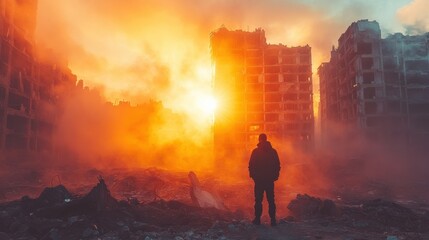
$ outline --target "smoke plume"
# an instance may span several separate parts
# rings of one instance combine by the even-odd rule
[[[422,34],[429,31],[429,18],[425,10],[429,8],[429,2],[422,0],[413,0],[411,3],[403,7],[397,12],[397,16],[406,29],[406,34]]]
[[[379,11],[365,1],[275,1],[244,1],[138,0],[123,1],[115,0],[65,0],[59,1],[39,0],[38,25],[36,34],[38,46],[48,47],[66,59],[71,70],[92,89],[64,101],[64,112],[60,120],[57,139],[63,148],[76,154],[75,157],[94,164],[107,165],[114,163],[131,166],[158,166],[184,168],[212,167],[207,149],[211,148],[212,112],[207,112],[206,97],[211,95],[212,75],[209,40],[210,32],[224,25],[229,29],[253,30],[260,27],[265,30],[267,41],[274,44],[282,43],[291,46],[302,46],[309,44],[312,48],[313,73],[322,62],[329,60],[330,49],[351,22],[361,19],[377,19]],[[316,157],[311,153],[296,150],[288,143],[272,143],[283,151],[284,175],[280,180],[295,183],[306,183],[305,187],[327,191],[335,180],[322,174],[332,174],[332,166],[337,166],[352,158],[366,158],[360,178],[375,176],[388,166],[393,168],[385,174],[388,179],[390,173],[399,173],[391,166],[388,151],[372,148],[372,144],[356,137],[356,141],[330,147],[321,155],[329,157]],[[423,10],[425,2],[416,0],[397,14],[405,24],[428,23],[424,15],[408,14],[416,9]],[[318,80],[314,74],[315,101],[318,99]],[[128,101],[140,111],[135,112],[126,104],[118,103]],[[338,135],[347,136],[347,131],[338,127]],[[105,101],[121,106],[115,108]],[[247,169],[238,170],[244,176]],[[399,166],[406,166],[404,158]],[[328,159],[315,162],[319,158]],[[307,177],[304,173],[317,177]],[[367,152],[365,156],[358,153]]]

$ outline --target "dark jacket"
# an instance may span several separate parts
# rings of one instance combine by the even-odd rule
[[[279,178],[280,164],[279,158],[277,152],[271,145],[270,141],[261,141],[257,146],[252,152],[251,157],[249,163],[249,171],[250,177],[256,181],[265,181],[263,182],[271,181],[275,181]]]

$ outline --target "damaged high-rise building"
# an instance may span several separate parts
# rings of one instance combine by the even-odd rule
[[[332,49],[330,61],[321,65],[318,71],[320,79],[320,110],[322,130],[322,135],[326,141],[329,137],[329,132],[338,125],[354,127],[374,139],[385,139],[402,141],[408,143],[421,143],[429,140],[429,56],[428,52],[429,34],[410,36],[397,33],[382,39],[379,25],[376,21],[361,20],[351,24],[338,40],[338,47]]]
[[[231,31],[223,27],[211,34],[211,52],[215,70],[214,83],[215,94],[218,100],[218,108],[215,116],[214,133],[215,154],[217,159],[227,161],[232,158],[242,156],[237,154],[246,154],[242,157],[247,158],[248,151],[255,147],[259,134],[263,132],[267,134],[269,138],[278,144],[290,142],[296,146],[305,147],[311,147],[313,143],[314,128],[311,60],[311,49],[308,45],[301,47],[288,47],[281,44],[277,45],[267,44],[264,31],[260,29],[250,32],[239,30]]]
[[[37,5],[37,0],[0,0],[0,122],[0,160],[14,161],[16,159],[29,159],[34,157],[35,153],[52,156],[54,143],[53,133],[59,112],[59,98],[71,90],[76,88],[76,78],[67,67],[62,67],[58,63],[39,58],[36,53],[34,34],[36,25]]]

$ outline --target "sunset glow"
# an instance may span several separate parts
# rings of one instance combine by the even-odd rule
[[[214,116],[215,111],[217,107],[217,102],[214,97],[210,96],[201,96],[201,98],[196,100],[200,109],[202,114],[205,115]]]
[[[111,130],[97,129],[108,141],[100,146],[118,147],[122,151],[139,153],[141,144],[145,146],[149,133],[155,145],[159,144],[168,149],[184,136],[190,135],[191,141],[197,145],[209,142],[215,112],[227,114],[227,118],[234,118],[234,112],[239,111],[242,106],[237,106],[229,111],[227,107],[230,97],[223,92],[214,92],[214,69],[211,57],[210,34],[223,26],[230,30],[241,29],[248,32],[259,28],[264,29],[267,43],[311,47],[311,65],[313,84],[313,109],[317,118],[318,112],[319,91],[317,69],[321,62],[329,60],[331,47],[337,44],[338,37],[350,23],[362,18],[378,20],[386,29],[383,34],[404,30],[404,25],[412,25],[425,15],[419,13],[414,19],[409,12],[418,11],[419,1],[399,0],[386,4],[357,0],[335,4],[330,1],[297,0],[256,2],[240,1],[180,1],[152,0],[123,2],[115,0],[102,1],[68,0],[57,1],[39,0],[37,17],[36,42],[41,49],[51,49],[52,54],[62,59],[92,92],[89,96],[83,96],[86,102],[94,99],[98,102],[108,101],[116,105],[126,101],[132,106],[143,106],[149,102],[158,102],[180,118],[172,119],[161,114],[149,129],[143,115],[134,121],[111,116],[110,110],[98,109],[96,115],[89,110],[83,114],[79,111],[86,109],[76,105],[76,100],[69,103],[69,111],[64,114],[68,116],[80,115],[89,122],[102,122]],[[63,126],[70,136],[69,148],[86,150],[86,146],[76,142],[74,138],[87,137],[89,142],[98,141],[85,134],[85,129],[68,132],[69,126]],[[380,8],[387,9],[380,14]],[[74,124],[67,119],[66,124]],[[192,161],[184,164],[193,165]],[[181,148],[180,153],[187,151]]]
[[[429,239],[429,186],[427,182],[429,146],[429,0],[173,0],[0,0],[0,239],[366,239]]]
[[[313,74],[321,61],[327,60],[331,46],[335,43],[338,35],[350,21],[338,20],[336,14],[347,5],[339,5],[329,11],[325,3],[319,9],[314,1],[270,1],[263,4],[249,4],[239,1],[236,5],[228,2],[215,3],[203,2],[198,3],[155,1],[133,1],[126,5],[119,1],[96,1],[70,0],[58,1],[40,0],[37,33],[38,42],[64,56],[75,74],[84,80],[87,86],[99,88],[108,100],[114,102],[124,98],[134,104],[139,104],[150,99],[160,99],[165,105],[180,111],[195,114],[188,107],[188,101],[193,101],[195,88],[200,92],[209,94],[212,82],[211,76],[209,40],[210,32],[224,24],[226,27],[235,28],[245,27],[250,30],[261,27],[267,32],[267,37],[271,42],[299,46],[308,44],[312,47],[313,59]],[[373,17],[377,20],[380,15],[376,12],[366,12],[361,17],[357,12],[343,18],[356,20],[360,17],[368,18]],[[400,25],[388,18],[388,28],[400,31]],[[408,1],[402,0],[386,7],[390,9],[405,5]],[[394,12],[379,19],[382,23],[387,16],[395,17]],[[317,93],[317,76],[314,76],[314,87]],[[411,11],[414,4],[402,11]],[[410,23],[414,20],[408,17],[406,23]],[[376,9],[380,4],[374,3]],[[358,4],[362,1],[354,1]]]

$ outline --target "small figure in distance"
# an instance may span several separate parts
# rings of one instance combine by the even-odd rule
[[[255,217],[252,223],[259,226],[261,222],[263,194],[266,192],[267,199],[269,206],[269,215],[271,219],[271,226],[277,226],[276,215],[276,208],[274,196],[274,182],[279,179],[280,165],[279,158],[277,152],[267,140],[267,135],[263,133],[259,135],[257,147],[252,152],[249,163],[249,173],[254,182],[254,189],[255,203],[254,207],[255,213]]]

